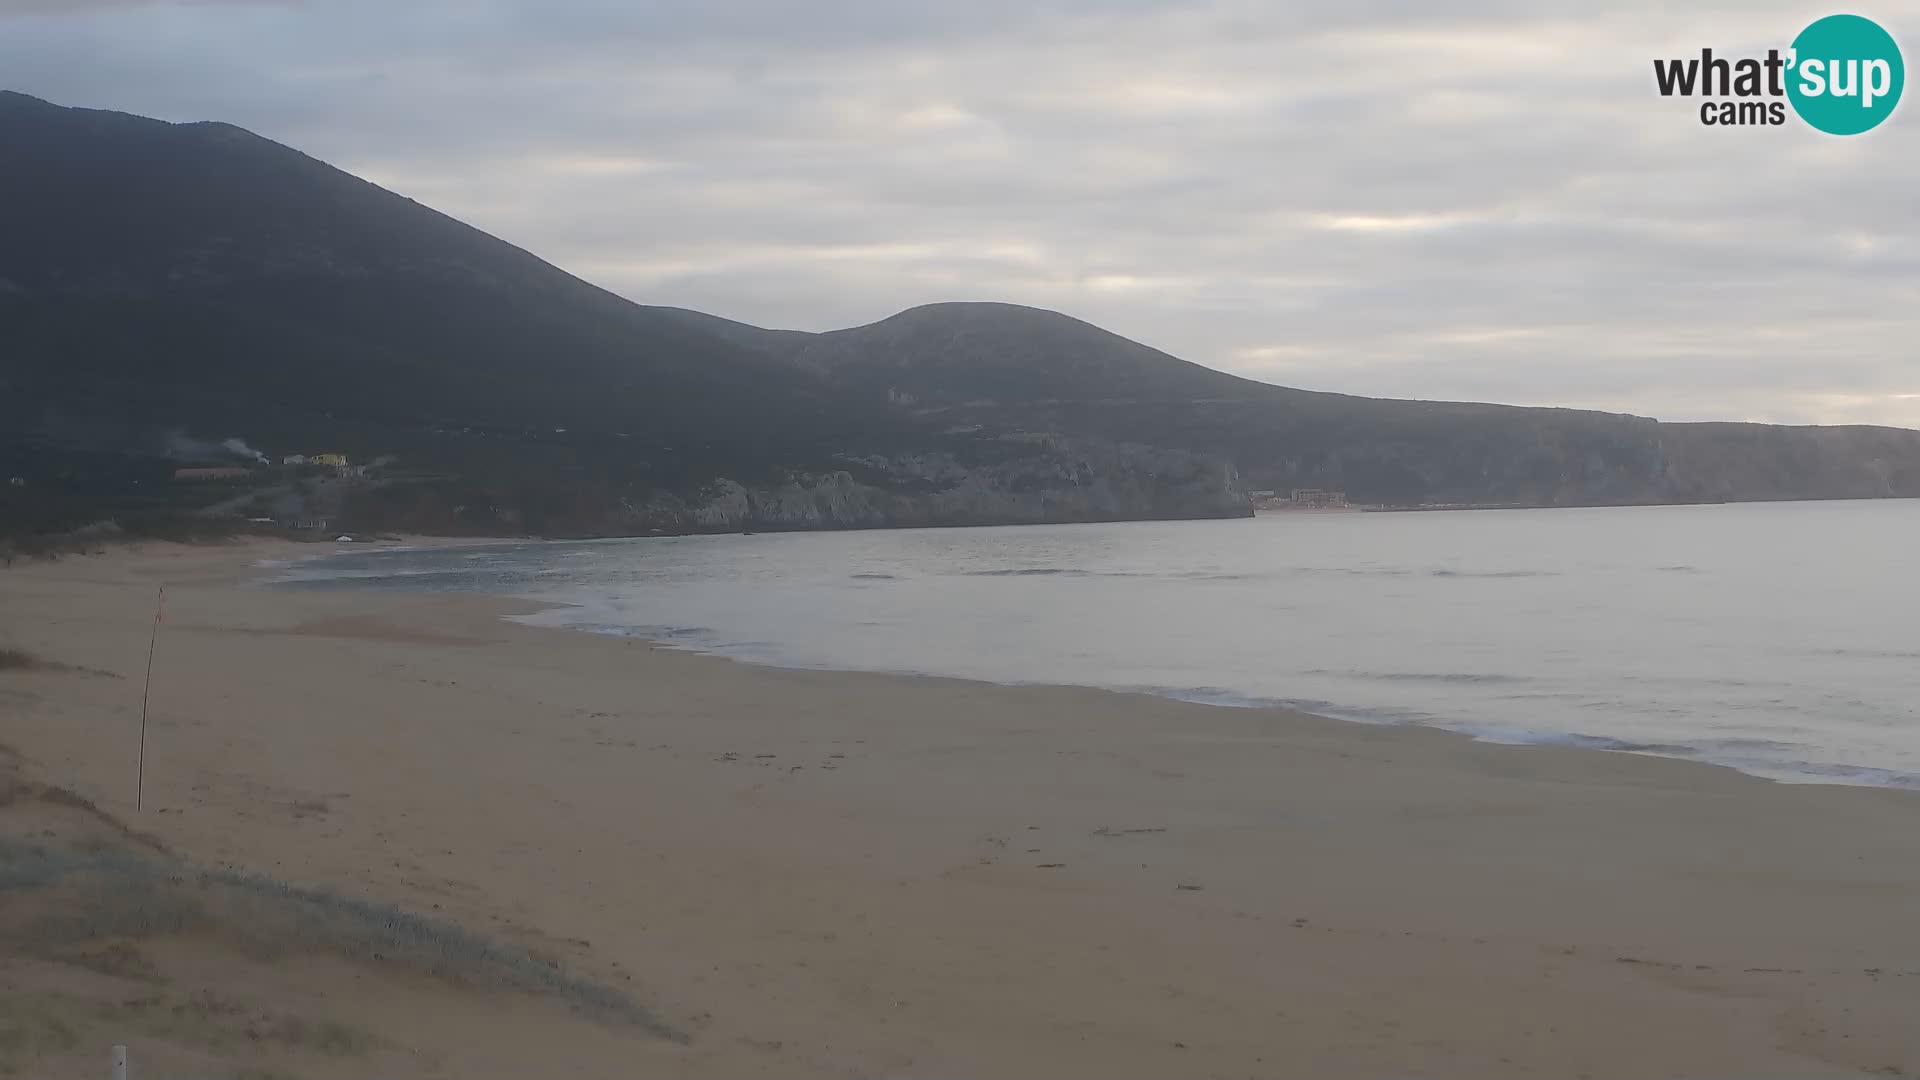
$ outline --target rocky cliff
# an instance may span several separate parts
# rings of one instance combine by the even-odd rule
[[[1250,502],[1233,466],[1222,460],[1186,452],[1047,439],[1038,441],[1034,455],[989,466],[967,466],[946,454],[891,458],[871,457],[852,462],[867,479],[847,470],[796,476],[777,486],[750,487],[722,478],[696,504],[670,497],[649,501],[629,524],[706,531],[933,526],[1251,516]]]
[[[590,485],[539,503],[523,492],[484,492],[451,483],[369,486],[345,513],[357,527],[431,532],[522,533],[577,537],[678,533],[919,527],[1251,516],[1250,499],[1234,467],[1223,459],[1183,451],[1047,437],[1008,437],[995,441],[1002,452],[996,460],[965,459],[949,452],[845,457],[837,468],[789,472],[779,478],[745,482],[724,476],[683,494],[637,486],[620,492]]]

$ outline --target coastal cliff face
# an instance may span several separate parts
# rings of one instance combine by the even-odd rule
[[[1787,427],[1725,423],[1659,424],[1667,488],[1682,498],[1701,501],[1742,501],[1820,498],[1827,499],[1920,498],[1920,431],[1866,426],[1830,427]]]
[[[832,468],[790,470],[777,477],[747,482],[723,476],[685,491],[585,483],[548,483],[543,490],[481,490],[456,482],[369,488],[346,509],[356,528],[489,535],[530,533],[557,537],[954,526],[1152,519],[1251,517],[1251,501],[1235,467],[1221,458],[1187,452],[1046,437],[1009,437],[971,445],[969,456],[950,452],[841,457]],[[979,455],[983,445],[1000,451],[989,461]]]
[[[858,479],[849,471],[797,476],[778,486],[749,487],[725,478],[716,483],[705,501],[694,505],[670,496],[648,502],[633,524],[697,531],[939,526],[1144,519],[1246,517],[1252,513],[1248,496],[1231,464],[1202,455],[1140,447],[1054,445],[1052,453],[988,466],[967,466],[946,455],[862,459],[856,463],[870,480]]]
[[[1441,504],[1588,505],[1920,497],[1920,432],[1876,427],[1802,427],[1725,423],[1667,423],[1626,415],[1433,404],[1425,416],[1410,404],[1392,426],[1303,424],[1263,431],[1250,424],[1221,423],[1222,433],[1249,432],[1235,456],[1253,487],[1277,490],[1304,487],[1343,489],[1360,501],[1399,505]],[[1476,408],[1484,413],[1475,420],[1465,415]]]

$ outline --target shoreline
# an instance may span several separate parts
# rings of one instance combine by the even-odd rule
[[[586,610],[585,605],[564,600],[488,593],[464,593],[494,598],[504,603],[536,605],[534,610],[503,615],[505,620],[529,627],[644,641],[657,648],[780,670],[832,672],[853,676],[882,675],[954,680],[1007,688],[1071,687],[1221,708],[1271,710],[1372,727],[1409,728],[1441,732],[1496,746],[1547,746],[1688,762],[1728,770],[1750,777],[1780,784],[1855,787],[1920,792],[1920,776],[1870,765],[1802,760],[1783,765],[1747,765],[1721,760],[1690,746],[1691,753],[1674,752],[1686,744],[1649,744],[1613,735],[1546,729],[1508,728],[1476,720],[1431,723],[1366,716],[1364,709],[1345,709],[1336,702],[1309,702],[1245,695],[1212,687],[1151,687],[1068,682],[1010,681],[901,669],[843,667],[830,664],[792,664],[737,654],[721,648],[615,629],[576,625],[563,621],[539,621],[541,613],[565,609]],[[395,552],[447,546],[533,546],[545,544],[610,543],[657,538],[636,537],[578,541],[488,538],[413,543],[376,549]],[[337,581],[333,588],[352,591],[356,578],[257,581],[262,586],[317,584],[321,580]],[[309,556],[298,563],[319,563],[333,556],[367,554],[369,550],[336,550]],[[1301,511],[1305,514],[1342,513],[1350,511]]]
[[[481,596],[257,589],[254,546],[117,553],[0,573],[0,641],[69,668],[0,674],[1,735],[37,777],[69,787],[187,858],[449,918],[540,949],[583,977],[614,981],[687,1041],[657,1039],[467,990],[327,976],[296,992],[303,1010],[369,1027],[372,1049],[331,1057],[291,1050],[270,1064],[285,1075],[800,1075],[1853,1076],[1920,1069],[1920,948],[1909,930],[1920,887],[1920,794],[1892,789],[1773,783],[1702,763],[1562,747],[1505,747],[1431,729],[1377,727],[1274,710],[1224,708],[1102,690],[764,667],[596,633],[554,633],[501,618],[528,605]],[[131,808],[132,744],[154,584],[170,586],[155,678],[146,810]],[[31,996],[71,984],[28,967],[0,975],[0,994]],[[97,1056],[91,1044],[34,1060],[27,1073],[74,1071]],[[137,1062],[193,1037],[159,1029],[134,1036]],[[196,946],[180,962],[217,985],[231,973]]]
[[[1036,681],[1007,681],[916,671],[780,663],[734,655],[723,650],[625,632],[530,621],[546,611],[580,607],[569,602],[498,594],[473,593],[506,603],[532,605],[537,610],[502,614],[503,620],[538,629],[643,641],[658,649],[774,670],[820,672],[859,677],[874,676],[936,680],[1008,689],[1075,689],[1223,709],[1277,712],[1361,727],[1428,731],[1487,745],[1521,748],[1543,747],[1674,761],[1732,772],[1746,778],[1790,786],[1829,786],[1920,793],[1920,776],[1864,765],[1831,765],[1832,772],[1811,771],[1817,763],[1801,762],[1809,771],[1777,776],[1706,757],[1666,752],[1612,736],[1587,733],[1495,728],[1487,725],[1427,723],[1367,718],[1356,714],[1342,715],[1337,703],[1306,703],[1222,693],[1212,688],[1158,688]]]
[[[631,633],[530,621],[546,611],[579,607],[567,602],[501,594],[471,593],[509,605],[527,605],[535,610],[502,613],[502,620],[537,629],[641,641],[656,649],[771,670],[931,680],[1005,689],[1072,689],[1221,709],[1280,713],[1358,727],[1426,731],[1486,745],[1519,748],[1538,747],[1674,761],[1733,773],[1749,779],[1790,786],[1825,786],[1906,792],[1920,796],[1920,777],[1865,765],[1834,765],[1835,771],[1773,775],[1705,757],[1666,752],[1612,736],[1539,730],[1504,730],[1483,725],[1423,723],[1342,715],[1336,703],[1306,703],[1222,694],[1207,688],[1150,688],[1084,683],[997,680],[908,670],[851,668],[828,665],[788,664],[733,655],[723,650]]]

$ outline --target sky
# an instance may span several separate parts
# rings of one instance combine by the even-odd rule
[[[1842,139],[1803,126],[1704,128],[1695,101],[1659,97],[1651,62],[1697,54],[1762,55],[1833,9],[1765,0],[1727,2],[1103,0],[377,0],[0,0],[0,86],[70,105],[238,124],[442,210],[638,302],[685,306],[765,326],[819,331],[870,322],[923,302],[993,299],[1059,310],[1202,364],[1285,385],[1358,394],[1595,408],[1677,419],[1920,425],[1920,104],[1909,100],[1875,132]],[[1862,8],[1920,56],[1920,0],[1882,0]]]

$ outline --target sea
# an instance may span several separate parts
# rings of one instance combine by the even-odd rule
[[[555,604],[523,622],[648,639],[759,665],[938,675],[1008,684],[1072,684],[1146,693],[1227,707],[1281,705],[1355,722],[1438,727],[1497,742],[1564,744],[1712,762],[1782,781],[1920,787],[1920,500],[1609,508],[1378,513],[1280,512],[1242,520],[696,536],[392,550],[352,549],[285,567],[275,587],[477,592]]]

